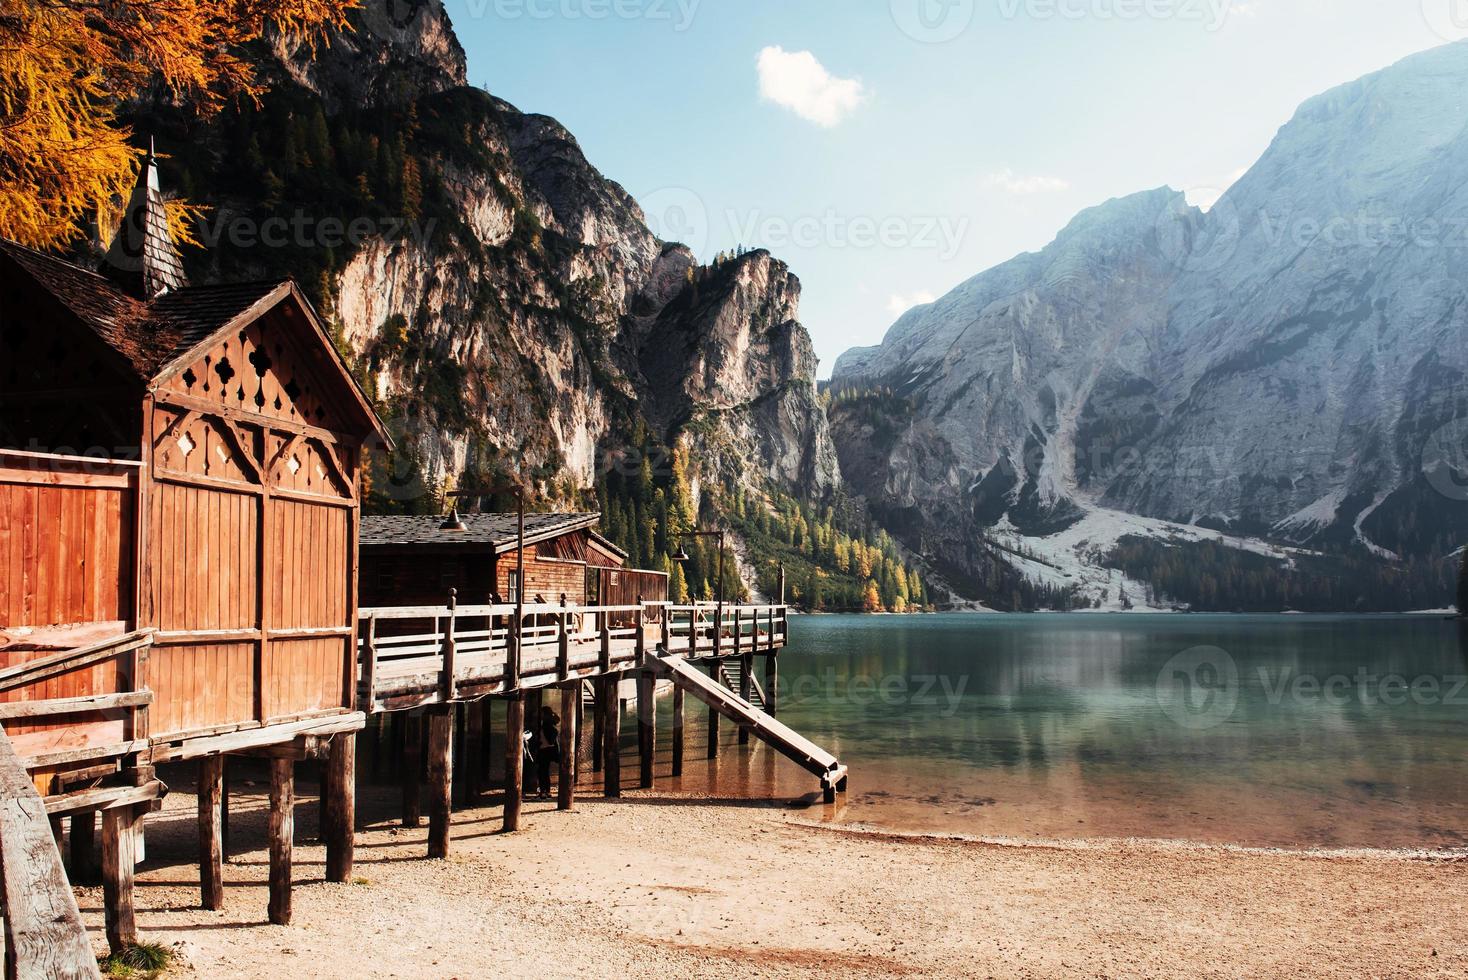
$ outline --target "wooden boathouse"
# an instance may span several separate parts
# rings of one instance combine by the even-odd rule
[[[505,703],[505,828],[519,827],[526,710],[558,695],[564,722],[558,806],[573,807],[582,758],[581,716],[591,706],[592,759],[608,796],[620,795],[623,683],[636,689],[640,786],[652,786],[657,729],[655,683],[671,680],[673,774],[682,772],[685,694],[708,704],[710,758],[717,751],[719,718],[766,742],[817,777],[828,802],[846,787],[846,767],[774,717],[778,654],[788,633],[785,605],[669,604],[664,574],[625,568],[626,556],[596,531],[597,515],[466,514],[461,517],[360,519],[362,450],[386,434],[309,303],[291,280],[192,287],[168,238],[154,160],[148,157],[101,273],[0,239],[0,768],[0,896],[3,900],[6,976],[97,976],[59,848],[68,818],[71,876],[102,879],[108,944],[118,950],[137,942],[132,883],[145,818],[167,792],[156,766],[193,760],[199,768],[199,865],[202,906],[223,906],[224,758],[253,755],[269,765],[269,921],[290,922],[295,763],[307,758],[325,761],[326,880],[351,880],[358,734],[374,714],[426,736],[401,743],[429,771],[429,855],[448,853],[456,713],[464,715],[471,780],[482,776],[488,703]],[[405,765],[405,816],[418,805],[417,765]]]
[[[7,242],[0,242],[0,345],[0,549],[0,725],[51,817],[71,816],[72,851],[93,859],[96,813],[102,813],[101,871],[107,890],[108,935],[116,947],[134,941],[130,885],[140,817],[165,790],[153,768],[167,760],[201,759],[203,797],[217,809],[222,755],[230,751],[272,754],[272,921],[288,921],[293,757],[329,738],[334,781],[352,780],[353,735],[365,722],[354,701],[359,469],[363,444],[387,436],[308,302],[291,280],[190,287],[168,236],[154,160],[148,157],[101,273]],[[332,818],[330,878],[342,881],[351,863],[351,794],[342,793]],[[205,822],[205,905],[221,903],[216,815]]]

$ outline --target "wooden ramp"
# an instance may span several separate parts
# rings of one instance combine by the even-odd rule
[[[836,792],[845,790],[847,769],[835,756],[768,714],[684,659],[680,654],[648,657],[648,665],[657,672],[671,679],[674,684],[747,730],[820,779],[827,800],[833,800]]]

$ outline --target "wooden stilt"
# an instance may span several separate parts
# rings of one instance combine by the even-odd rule
[[[465,799],[469,806],[477,806],[483,795],[484,759],[486,724],[487,699],[467,703],[465,709],[467,713],[465,740],[463,744]]]
[[[278,925],[290,925],[292,912],[291,899],[294,820],[294,760],[287,758],[271,758],[270,763],[269,862],[269,922]]]
[[[579,732],[578,721],[581,689],[579,681],[572,681],[561,685],[561,700],[560,759],[557,792],[557,810],[572,810],[574,803],[575,773],[579,742]]]
[[[603,768],[604,796],[608,798],[618,798],[621,792],[620,741],[620,729],[621,711],[618,674],[601,677],[602,692],[599,700],[603,715]]]
[[[718,751],[720,716],[715,708],[711,706],[708,709],[708,736],[707,759],[716,759]],[[708,669],[710,677],[717,683],[723,684],[720,675],[720,660],[714,659],[709,662]]]
[[[455,716],[453,704],[434,705],[428,712],[429,728],[429,813],[428,858],[446,858],[448,854],[452,801],[452,770],[453,732]]]
[[[96,831],[97,823],[97,814],[92,811],[74,814],[71,818],[70,825],[71,876],[74,884],[91,885],[97,882],[98,861]]]
[[[328,882],[344,883],[351,880],[354,862],[354,844],[356,765],[356,735],[352,733],[339,733],[332,738],[326,772],[328,808],[325,821],[326,863],[326,878]]]
[[[639,743],[640,748],[639,763],[639,786],[644,789],[651,788],[654,784],[654,770],[656,737],[655,676],[648,670],[640,671],[637,677],[637,692]]]
[[[112,952],[119,952],[138,943],[133,894],[137,825],[140,818],[140,809],[132,804],[103,811],[102,870],[107,941]]]
[[[585,700],[583,691],[582,682],[578,680],[573,683],[575,706],[575,722],[576,740],[574,744],[573,784],[579,785],[581,777],[582,765],[583,744],[585,737]]]
[[[600,680],[594,680],[592,685],[594,699],[593,712],[592,755],[591,766],[592,772],[599,772],[603,771],[605,734],[604,729],[606,712],[602,701],[605,696],[605,688]]]
[[[223,772],[223,755],[214,755],[199,759],[198,776],[198,818],[201,907],[215,912],[223,908],[223,859],[221,815]]]
[[[524,749],[522,735],[525,725],[525,704],[523,693],[517,692],[508,696],[506,700],[505,789],[503,828],[505,832],[513,832],[519,829],[524,784]]]
[[[220,827],[220,840],[222,861],[228,863],[230,855],[230,816],[229,807],[231,784],[231,771],[232,767],[228,756],[221,756]]]
[[[823,785],[823,802],[827,804],[832,804],[836,802],[836,787],[834,783],[828,783]]]
[[[685,736],[685,693],[682,687],[675,685],[672,694],[672,775],[679,778],[683,772]]]
[[[778,663],[777,656],[772,649],[765,657],[765,680],[764,684],[765,704],[765,712],[774,717],[777,713],[778,669]]]
[[[402,720],[404,728],[404,743],[402,757],[402,823],[405,828],[417,828],[421,821],[421,796],[419,783],[422,766],[421,760],[422,744],[422,717],[415,715],[405,715]]]

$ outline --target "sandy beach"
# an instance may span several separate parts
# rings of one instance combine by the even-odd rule
[[[265,925],[264,783],[245,773],[236,789],[225,910],[215,913],[198,909],[194,799],[182,769],[162,811],[150,816],[137,897],[143,939],[177,947],[181,962],[174,975],[209,977],[481,977],[508,972],[546,977],[807,976],[837,972],[849,976],[1461,976],[1468,972],[1468,924],[1456,911],[1468,906],[1468,859],[1380,851],[1323,855],[1144,841],[990,842],[873,832],[833,822],[822,806],[671,795],[662,790],[628,792],[620,802],[587,797],[570,814],[533,800],[519,834],[501,835],[498,806],[455,812],[449,860],[424,860],[426,830],[397,827],[395,788],[363,786],[355,884],[324,884],[313,783],[298,781],[295,919],[289,928]],[[78,899],[101,952],[100,888],[82,888]]]

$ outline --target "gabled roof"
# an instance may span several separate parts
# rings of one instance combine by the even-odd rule
[[[466,531],[443,530],[444,517],[414,515],[364,516],[361,521],[360,544],[363,548],[392,546],[475,545],[501,553],[514,550],[517,545],[517,515],[512,513],[461,514]],[[564,514],[526,513],[525,518],[525,542],[532,544],[596,525],[600,517],[599,513],[576,513]]]
[[[108,278],[66,261],[0,238],[0,274],[7,258],[36,284],[55,299],[110,348],[119,354],[146,386],[156,384],[186,366],[196,351],[230,329],[238,329],[284,302],[293,301],[301,308],[366,425],[386,440],[387,433],[304,295],[289,278],[228,284],[188,286],[166,292],[146,302],[130,296]]]

